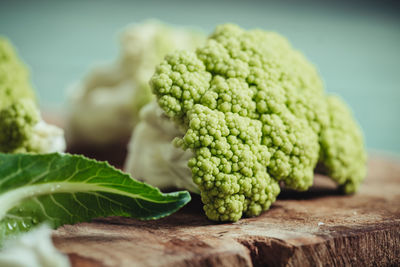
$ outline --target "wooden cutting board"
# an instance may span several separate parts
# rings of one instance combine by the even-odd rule
[[[370,160],[368,176],[357,194],[349,196],[339,194],[336,190],[334,184],[322,176],[317,176],[315,186],[307,193],[283,192],[270,210],[255,218],[243,219],[235,223],[215,223],[208,220],[203,213],[201,202],[196,196],[189,205],[172,216],[156,221],[140,221],[133,219],[116,217],[95,220],[91,223],[64,226],[54,232],[53,239],[56,246],[70,257],[73,266],[230,266],[319,266],[326,265],[341,266],[345,265],[362,266],[393,266],[400,265],[400,162],[375,157]]]

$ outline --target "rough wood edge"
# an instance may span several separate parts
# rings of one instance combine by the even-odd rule
[[[360,231],[354,230],[353,234],[344,236],[340,234],[344,229],[333,230],[330,236],[326,235],[319,235],[324,240],[313,244],[301,245],[294,245],[289,242],[275,238],[251,236],[241,238],[237,240],[249,250],[253,266],[299,266],[300,263],[303,266],[396,266],[400,265],[400,219],[394,224],[381,225],[377,230],[376,225],[371,226],[369,230],[364,229]]]

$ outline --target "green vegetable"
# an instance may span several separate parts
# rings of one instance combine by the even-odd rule
[[[65,143],[62,130],[54,126],[45,123],[41,118],[39,110],[36,104],[34,93],[29,81],[29,72],[25,66],[18,58],[11,44],[5,39],[0,36],[0,152],[13,153],[26,152],[47,153],[65,150]]]
[[[34,93],[29,81],[29,73],[26,67],[20,59],[18,58],[14,49],[10,42],[6,39],[0,36],[0,109],[8,105],[10,101],[14,101],[19,99],[24,98],[30,99],[34,101],[35,98]]]
[[[207,218],[218,221],[238,221],[243,215],[256,216],[269,208],[280,191],[279,183],[283,182],[286,187],[298,190],[306,190],[312,185],[315,166],[319,162],[325,166],[333,179],[348,193],[354,192],[365,175],[366,155],[360,130],[347,107],[339,98],[326,95],[316,68],[299,52],[293,49],[285,38],[275,33],[258,30],[246,31],[234,25],[227,24],[217,27],[204,46],[200,46],[195,52],[179,51],[169,54],[157,68],[151,80],[152,89],[163,112],[181,130],[181,134],[175,135],[174,144],[184,150],[191,149],[192,155],[188,162],[193,181],[200,190]],[[141,142],[133,137],[132,146]],[[139,175],[146,181],[146,173]],[[137,157],[130,157],[134,162]]]
[[[330,95],[327,99],[328,111],[330,116],[329,123],[329,127],[324,128],[320,134],[320,140],[321,150],[320,161],[326,166],[328,173],[341,187],[344,192],[349,194],[357,191],[358,187],[366,175],[366,153],[364,148],[362,131],[354,121],[351,113],[343,101],[337,97]]]
[[[48,222],[52,227],[86,221],[99,217],[114,216],[126,216],[145,220],[162,218],[176,211],[190,201],[190,196],[188,192],[178,192],[163,194],[158,189],[132,179],[129,175],[123,173],[104,162],[99,162],[82,157],[66,154],[46,154],[42,155],[28,154],[0,154],[0,240],[9,235],[25,231],[42,222]]]

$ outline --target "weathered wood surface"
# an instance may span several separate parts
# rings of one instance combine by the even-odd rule
[[[324,177],[318,176],[315,187],[309,192],[303,193],[284,192],[270,210],[255,218],[243,219],[236,223],[216,224],[206,219],[202,212],[200,200],[196,198],[185,208],[172,216],[156,221],[141,221],[125,218],[98,219],[91,223],[84,223],[72,226],[65,226],[55,231],[53,238],[56,246],[70,257],[73,266],[242,266],[341,266],[345,265],[366,266],[400,266],[400,166],[399,162],[375,158],[369,162],[369,175],[357,195],[341,196],[334,188],[333,184]]]

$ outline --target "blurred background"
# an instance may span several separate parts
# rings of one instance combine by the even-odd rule
[[[383,150],[400,155],[400,1],[308,1],[175,1],[108,1],[104,0],[92,1],[38,1],[0,0],[0,34],[8,37],[18,49],[20,55],[30,67],[34,84],[39,95],[41,106],[46,110],[61,111],[65,106],[65,91],[67,87],[84,76],[89,68],[96,63],[105,62],[115,59],[118,53],[117,33],[128,24],[142,21],[152,17],[174,25],[186,25],[198,28],[206,32],[211,32],[215,25],[226,22],[232,22],[246,28],[256,27],[279,32],[284,35],[317,66],[326,84],[327,91],[341,95],[348,102],[365,132],[368,149]]]

